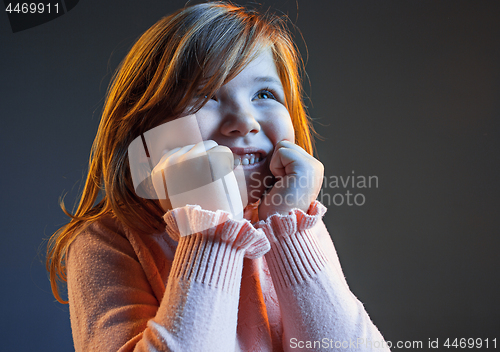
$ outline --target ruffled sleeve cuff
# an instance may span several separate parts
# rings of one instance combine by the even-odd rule
[[[295,233],[309,229],[315,226],[317,222],[321,220],[327,209],[325,206],[318,201],[313,201],[309,207],[308,211],[305,213],[299,209],[293,209],[286,215],[276,214],[270,215],[267,220],[262,220],[255,224],[255,227],[264,230],[268,238],[272,242],[276,242],[280,239],[286,238]]]
[[[320,221],[327,209],[318,201],[314,201],[310,206],[306,213],[299,209],[294,209],[290,211],[288,215],[274,214],[264,221],[260,221],[254,226],[263,230],[271,243],[271,249],[266,255],[266,259],[275,285],[278,290],[300,284],[312,278],[326,267],[328,261],[323,251],[320,247],[314,231],[309,231]]]
[[[198,205],[186,205],[186,206],[174,209],[168,212],[163,216],[166,224],[166,230],[170,237],[177,241],[184,237],[196,234],[207,240],[225,243],[233,248],[244,252],[244,256],[248,258],[253,259],[263,256],[270,248],[270,244],[263,230],[257,229],[246,219],[237,220],[231,219],[229,213],[224,211],[219,210],[215,212],[203,209]]]

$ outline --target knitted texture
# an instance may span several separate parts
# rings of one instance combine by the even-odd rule
[[[230,218],[229,213],[219,210],[215,212],[204,210],[199,205],[189,205],[166,212],[164,216],[167,232],[176,242],[182,237],[188,236],[191,234],[183,232],[180,228],[178,219],[182,219],[183,227],[187,227],[194,233],[200,234],[203,237],[209,237],[216,241],[231,243],[233,247],[243,251],[246,258],[253,259],[260,257],[270,250],[270,246],[269,241],[262,230],[256,229],[247,219],[235,220]],[[198,229],[206,229],[201,231]]]
[[[247,220],[231,220],[226,213],[206,211],[195,205],[179,208],[165,215],[167,233],[146,235],[135,233],[110,217],[101,219],[86,228],[71,244],[67,260],[70,313],[76,352],[137,351],[202,351],[212,352],[257,351],[372,351],[368,345],[358,345],[354,348],[335,348],[335,341],[369,341],[381,343],[383,339],[361,304],[351,292],[345,280],[331,239],[321,218],[326,209],[315,201],[306,213],[296,209],[285,215],[274,215],[253,225]],[[182,235],[177,225],[176,216],[179,212],[192,229],[205,228],[198,232]],[[245,218],[255,222],[258,216],[258,205],[245,208]],[[330,346],[319,345],[326,340]],[[386,352],[387,348],[374,349]]]
[[[278,238],[284,238],[301,231],[312,228],[323,216],[327,210],[319,201],[313,201],[310,206],[307,213],[306,213],[299,209],[291,209],[288,215],[284,215],[276,213],[268,217],[268,219],[260,221],[253,226],[264,229],[267,236],[271,242],[277,242]]]

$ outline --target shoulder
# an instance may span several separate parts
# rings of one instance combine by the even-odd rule
[[[140,259],[141,253],[133,243],[134,239],[129,236],[140,236],[131,232],[113,217],[107,216],[86,225],[76,236],[70,247],[66,260],[68,291],[70,303],[89,300],[93,302],[101,302],[116,294],[132,288],[151,293],[151,289],[147,273]],[[145,251],[144,247],[140,247],[139,250]]]
[[[66,260],[68,283],[76,279],[83,285],[94,283],[99,286],[106,282],[110,283],[119,280],[128,280],[127,275],[131,274],[144,276],[143,269],[139,257],[141,251],[145,251],[144,245],[138,246],[136,244],[140,239],[140,235],[130,230],[112,216],[105,216],[84,226],[76,236],[69,248]]]
[[[68,256],[66,261],[67,265],[68,281],[76,277],[85,278],[97,282],[104,280],[128,282],[131,276],[136,278],[141,277],[150,283],[159,293],[168,276],[177,245],[166,233],[156,234],[142,234],[134,231],[123,224],[112,216],[106,216],[87,225],[76,237],[70,246]]]
[[[131,244],[127,237],[125,228],[117,219],[110,215],[107,215],[84,226],[76,236],[71,245],[68,256],[68,260],[74,259],[75,256],[80,258],[90,256],[94,257],[97,256],[109,255],[109,252],[119,252],[132,257],[135,255]],[[73,255],[77,253],[79,255]]]

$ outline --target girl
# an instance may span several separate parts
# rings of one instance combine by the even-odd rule
[[[321,218],[327,209],[316,200],[323,176],[323,166],[312,155],[311,129],[304,110],[298,68],[299,58],[283,19],[270,15],[263,15],[224,3],[207,3],[185,8],[161,20],[142,35],[120,66],[109,89],[101,122],[92,150],[87,181],[77,210],[70,222],[52,236],[49,246],[47,264],[55,297],[62,302],[56,279],[67,281],[72,330],[76,351],[275,351],[302,350],[387,350],[382,337],[346,284],[333,244]],[[145,149],[153,139],[143,137],[160,126],[175,126],[175,121],[196,121],[201,142],[191,143],[187,134],[185,145],[165,151],[151,164],[152,182],[157,200],[142,194],[133,179],[131,147],[135,141],[143,141]],[[236,194],[248,200],[243,219],[219,206],[223,196],[203,197],[196,204],[175,200],[171,189],[196,190],[203,161],[215,173],[229,164],[232,170],[234,160],[244,174],[221,191],[232,200]],[[214,152],[229,153],[231,158],[213,158]],[[145,153],[150,162],[157,149]],[[163,141],[169,139],[161,135],[154,141]]]

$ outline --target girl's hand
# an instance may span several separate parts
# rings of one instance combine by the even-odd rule
[[[276,146],[270,162],[270,170],[277,180],[272,189],[265,194],[259,207],[259,218],[264,221],[269,216],[275,213],[286,215],[292,208],[297,208],[307,212],[310,205],[317,197],[322,186],[324,169],[323,164],[297,145],[285,140],[281,140]]]
[[[227,211],[237,218],[244,213],[238,183],[233,172],[234,166],[234,159],[231,150],[224,146],[219,146],[213,139],[192,145],[166,151],[152,172],[153,184],[161,205],[165,211],[187,205],[199,205],[204,209],[213,211],[222,210]]]

